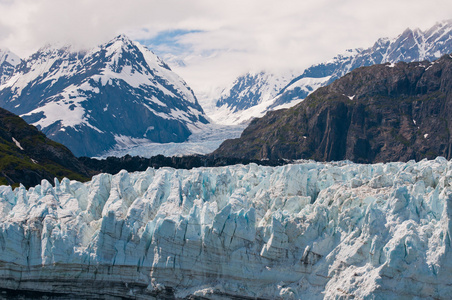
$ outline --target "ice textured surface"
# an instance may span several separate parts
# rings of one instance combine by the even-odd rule
[[[135,173],[101,174],[86,183],[64,180],[53,185],[46,181],[30,190],[5,186],[0,188],[0,288],[102,293],[135,297],[171,287],[177,297],[227,295],[288,299],[345,298],[410,299],[414,298],[447,299],[452,295],[451,275],[452,193],[452,161],[439,158],[432,161],[362,165],[347,162],[325,163],[307,162],[279,167],[263,167],[255,165],[179,170],[168,168]]]
[[[210,123],[199,125],[199,128],[193,127],[190,128],[192,133],[186,142],[176,143],[152,143],[145,139],[138,141],[125,138],[122,143],[118,142],[115,148],[99,155],[98,158],[106,158],[110,156],[121,157],[126,155],[146,157],[150,157],[158,155],[163,155],[168,157],[173,156],[177,156],[201,154],[202,155],[211,153],[217,149],[225,140],[230,139],[239,138],[246,126],[247,125],[221,125]]]

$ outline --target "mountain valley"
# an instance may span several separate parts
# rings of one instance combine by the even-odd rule
[[[191,88],[152,51],[123,35],[84,52],[70,46],[48,45],[22,61],[9,51],[0,51],[0,107],[0,119],[0,299],[315,299],[449,299],[451,294],[452,209],[452,20],[425,31],[409,29],[395,39],[379,39],[372,48],[352,50],[301,72],[251,73],[237,79],[215,104],[203,108]]]

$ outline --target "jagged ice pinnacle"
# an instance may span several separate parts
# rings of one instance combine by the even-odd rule
[[[452,161],[439,158],[432,161],[363,165],[346,162],[332,163],[307,162],[279,167],[266,167],[254,165],[180,170],[168,168],[132,173],[122,171],[117,175],[99,174],[86,184],[65,179],[52,185],[45,181],[31,189],[0,187],[0,218],[0,288],[71,293],[75,295],[97,295],[149,297],[169,287],[178,298],[190,295],[227,297],[232,295],[269,298],[298,299],[369,297],[389,299],[414,298],[446,298],[452,294],[451,278],[452,190]]]

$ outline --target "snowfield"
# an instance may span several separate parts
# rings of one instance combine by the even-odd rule
[[[348,162],[326,163],[306,162],[278,167],[264,167],[255,165],[179,170],[169,168],[133,173],[122,171],[117,175],[101,174],[86,183],[64,180],[53,185],[46,181],[31,189],[2,186],[0,192],[0,289],[34,290],[90,297],[97,294],[140,299],[157,297],[158,293],[170,292],[181,298],[192,295],[229,299],[232,295],[276,299],[333,299],[342,298],[395,299],[448,299],[452,294],[451,276],[452,272],[452,161],[438,158],[432,161],[362,165]]]

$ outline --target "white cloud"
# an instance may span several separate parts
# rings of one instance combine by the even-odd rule
[[[449,19],[452,14],[451,0],[381,0],[377,1],[347,0],[246,0],[213,1],[207,0],[178,1],[174,0],[133,0],[129,1],[109,0],[22,0],[10,1],[0,0],[0,47],[6,47],[22,56],[30,54],[46,43],[58,41],[69,42],[88,47],[107,41],[119,33],[126,33],[134,39],[146,40],[156,36],[159,32],[171,30],[195,30],[199,31],[177,36],[180,49],[186,49],[187,53],[178,53],[179,59],[184,59],[185,66],[175,68],[196,91],[208,91],[217,86],[227,83],[240,73],[250,70],[272,69],[301,69],[330,58],[348,48],[369,47],[379,37],[394,37],[408,27],[425,29],[444,19]]]

